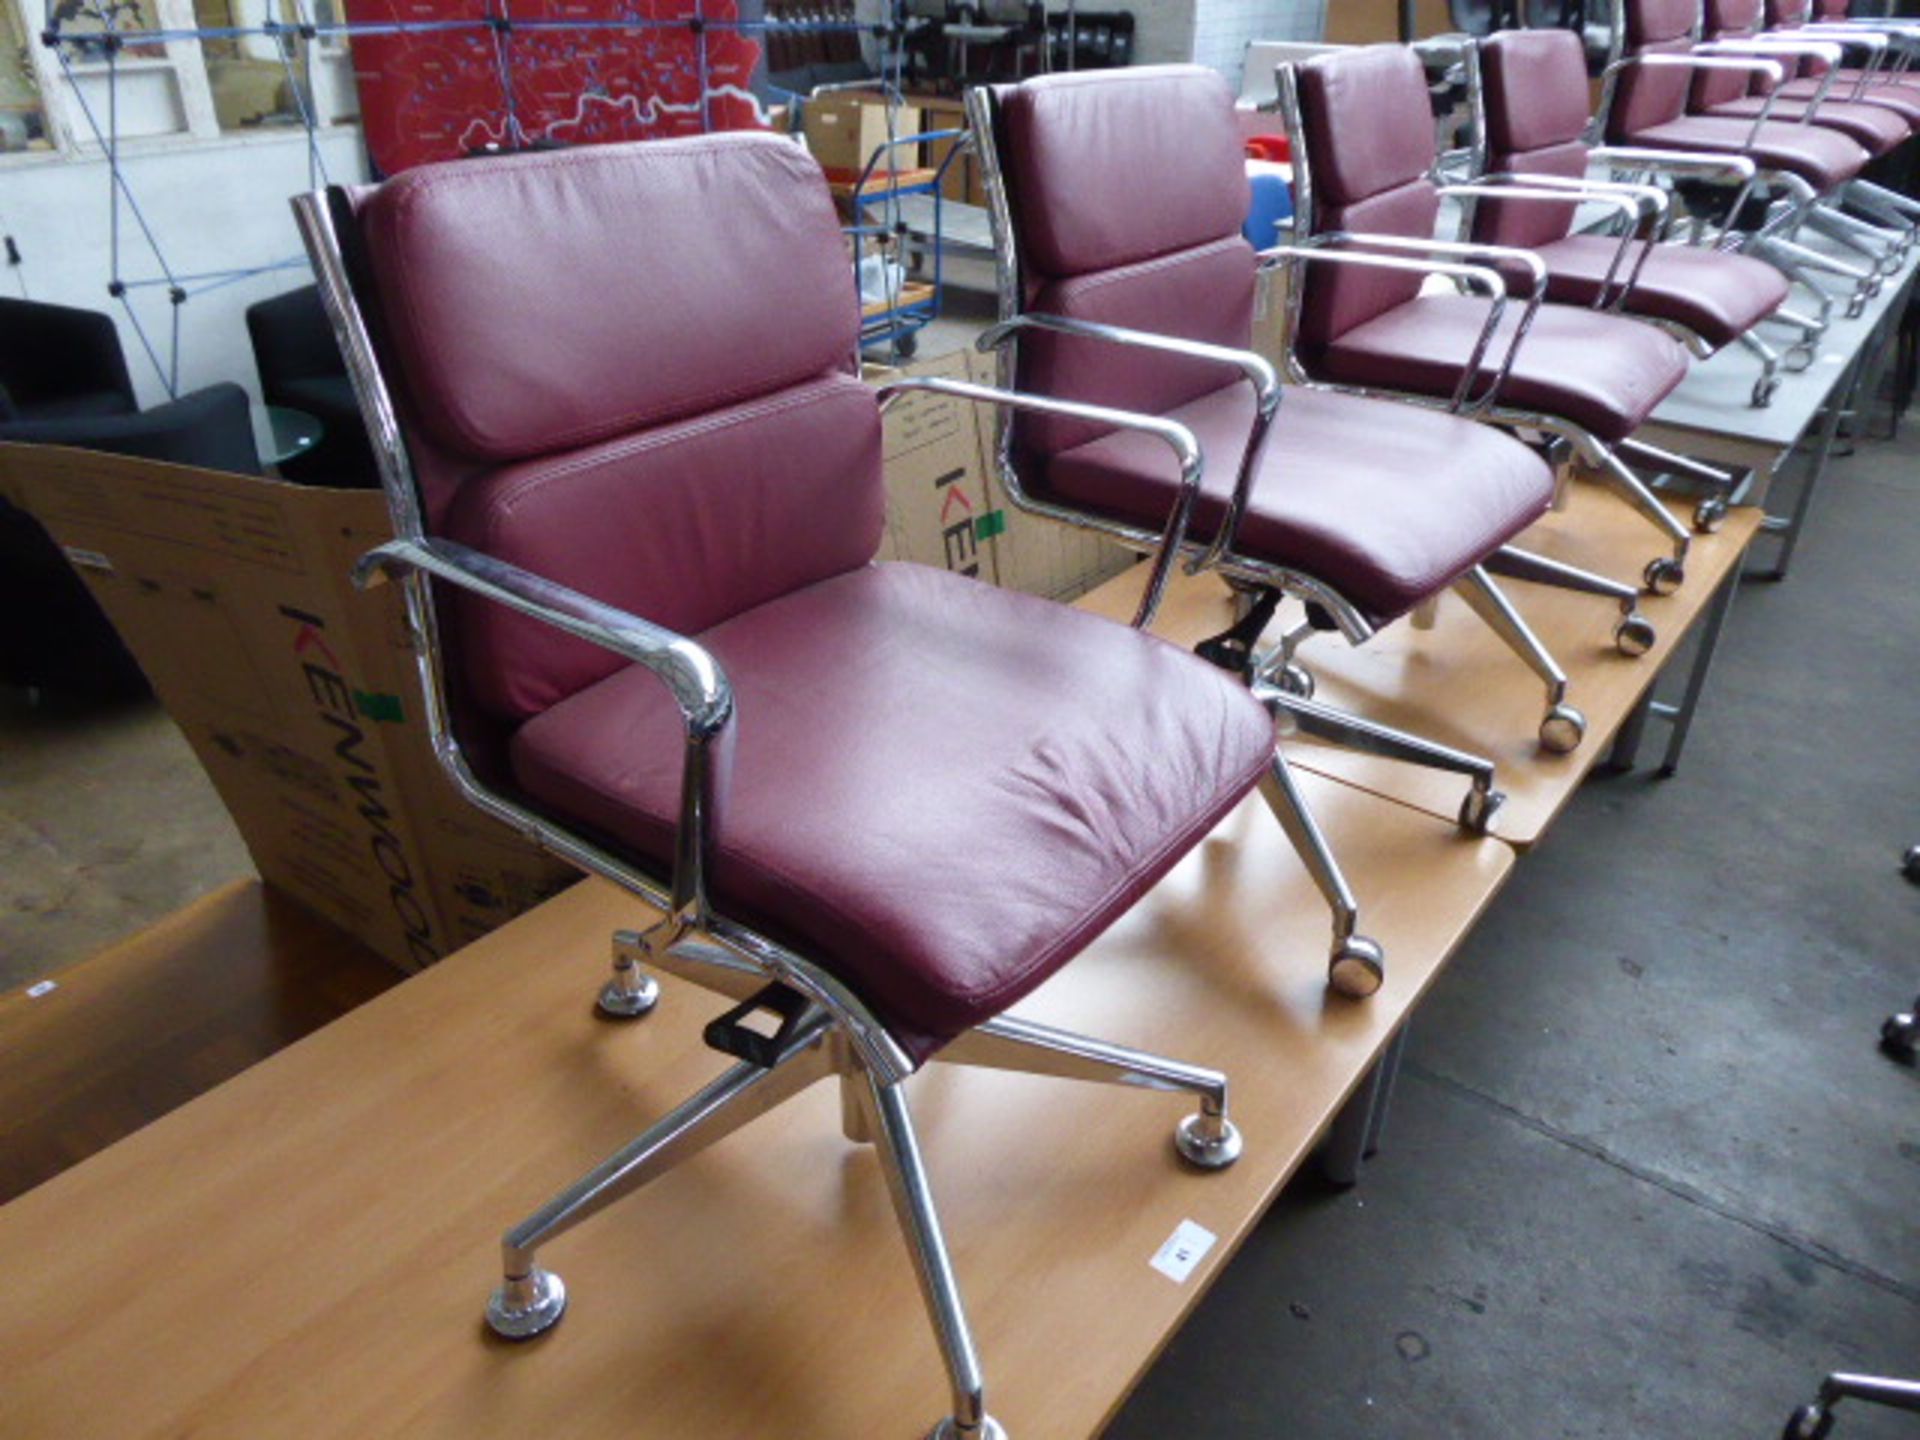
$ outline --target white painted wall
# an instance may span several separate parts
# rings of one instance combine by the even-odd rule
[[[1192,39],[1192,59],[1221,72],[1238,93],[1242,83],[1242,62],[1247,44],[1252,41],[1318,41],[1323,38],[1327,0],[1198,0]]]
[[[310,282],[287,202],[292,194],[309,188],[308,151],[301,131],[204,140],[165,140],[123,144],[122,170],[175,275],[187,276],[302,259],[302,267],[264,274],[192,297],[181,309],[180,394],[220,380],[236,380],[257,395],[259,389],[243,317],[249,303]],[[110,297],[109,171],[104,159],[32,154],[0,157],[0,233],[12,236],[22,255],[22,266],[0,270],[0,290],[42,300],[104,311],[116,315],[141,405],[164,401],[167,389],[116,300]],[[367,177],[357,128],[341,126],[321,133],[322,154],[334,182],[354,183]],[[173,315],[163,286],[128,292],[143,325],[165,364]],[[121,266],[128,279],[161,273],[129,209],[121,206]]]

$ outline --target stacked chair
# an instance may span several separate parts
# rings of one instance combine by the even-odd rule
[[[1763,0],[1704,0],[1700,54],[1746,54],[1781,60],[1788,77],[1771,92],[1755,93],[1749,77],[1719,72],[1704,74],[1696,81],[1691,106],[1699,114],[1804,122],[1848,136],[1876,159],[1889,155],[1913,136],[1915,126],[1895,108],[1854,97],[1851,87],[1837,86],[1842,49],[1838,40],[1820,29],[1766,29]]]
[[[1614,10],[1613,58],[1605,70],[1598,128],[1610,144],[1629,148],[1742,156],[1755,163],[1760,190],[1741,208],[1754,210],[1748,247],[1820,296],[1824,323],[1828,305],[1815,277],[1834,274],[1851,283],[1848,313],[1857,314],[1899,263],[1909,227],[1903,220],[1889,227],[1846,213],[1847,204],[1883,207],[1887,194],[1861,178],[1872,156],[1848,135],[1799,120],[1774,120],[1764,109],[1756,116],[1694,113],[1695,86],[1703,77],[1727,75],[1776,85],[1786,80],[1787,54],[1732,53],[1701,53],[1695,49],[1699,16],[1696,0],[1621,0]],[[1866,265],[1851,264],[1798,242],[1804,225],[1864,257]]]
[[[1685,376],[1689,359],[1682,343],[1652,325],[1602,310],[1547,302],[1548,269],[1537,255],[1510,246],[1434,239],[1444,189],[1432,178],[1437,160],[1421,64],[1406,47],[1387,45],[1329,53],[1280,72],[1281,104],[1293,145],[1299,233],[1307,247],[1329,254],[1381,253],[1420,258],[1420,270],[1435,272],[1439,257],[1524,272],[1527,296],[1515,315],[1504,306],[1504,283],[1494,301],[1457,293],[1423,294],[1424,274],[1397,275],[1329,267],[1292,288],[1291,362],[1311,381],[1367,394],[1396,393],[1565,441],[1617,492],[1669,540],[1672,552],[1649,561],[1641,577],[1649,591],[1668,594],[1683,581],[1690,536],[1622,456],[1635,456],[1703,480],[1713,489],[1694,511],[1695,528],[1711,532],[1724,516],[1732,477],[1634,438],[1636,429]]]
[[[1467,196],[1468,233],[1475,242],[1528,249],[1547,267],[1547,301],[1633,315],[1671,330],[1700,359],[1736,343],[1759,356],[1764,370],[1751,395],[1754,406],[1766,406],[1777,386],[1781,355],[1755,331],[1788,300],[1789,286],[1782,272],[1758,259],[1716,245],[1658,243],[1666,228],[1668,192],[1659,186],[1588,179],[1589,166],[1609,160],[1589,145],[1584,48],[1580,37],[1563,30],[1511,30],[1492,35],[1467,56],[1477,135],[1474,185],[1448,187]],[[1742,185],[1752,180],[1754,167],[1745,159],[1626,157],[1637,166],[1669,165],[1688,175],[1728,173]],[[1620,202],[1628,214],[1619,236],[1573,232],[1579,205],[1596,201]]]
[[[1185,554],[1191,571],[1214,570],[1244,595],[1245,617],[1199,652],[1242,675],[1276,718],[1327,741],[1473,777],[1459,817],[1467,829],[1484,829],[1496,800],[1492,763],[1312,701],[1312,677],[1294,659],[1297,645],[1316,630],[1336,630],[1353,645],[1453,588],[1547,684],[1541,745],[1562,754],[1580,744],[1586,721],[1567,701],[1567,678],[1493,579],[1495,573],[1541,579],[1612,597],[1622,608],[1615,642],[1630,654],[1645,653],[1654,637],[1631,588],[1516,549],[1510,542],[1550,507],[1552,470],[1536,452],[1490,426],[1402,403],[1279,386],[1273,367],[1249,349],[1260,260],[1240,234],[1248,192],[1230,89],[1204,67],[1174,66],[1042,79],[969,93],[970,126],[981,154],[998,250],[1001,322],[981,338],[1022,392],[1166,416],[1195,431],[1210,462],[1200,491],[1185,493],[1143,434],[1042,415],[1016,415],[998,433],[998,462],[1008,495],[1024,508],[1158,555],[1136,622],[1151,624],[1171,553]],[[1280,816],[1335,913],[1334,974],[1377,952],[1356,934],[1356,906],[1331,851],[1296,790],[1288,786]],[[1254,648],[1284,595],[1304,602],[1307,618],[1262,656]],[[1168,190],[1150,211],[1133,203],[1125,178],[1147,168]],[[1354,256],[1351,261],[1403,274],[1412,261]]]
[[[614,1016],[645,1014],[658,992],[644,962],[739,1000],[705,1038],[735,1061],[720,1077],[507,1235],[488,1323],[508,1338],[536,1335],[560,1318],[565,1288],[537,1262],[537,1247],[819,1079],[838,1077],[848,1137],[875,1144],[953,1389],[941,1440],[998,1436],[901,1084],[932,1059],[1190,1093],[1200,1106],[1176,1131],[1178,1153],[1199,1167],[1224,1167],[1240,1152],[1222,1074],[1016,1019],[1003,1012],[1092,941],[1256,788],[1289,814],[1268,706],[1236,678],[1145,632],[937,569],[870,562],[883,528],[880,405],[907,386],[1148,439],[1184,494],[1200,492],[1201,453],[1192,432],[1171,420],[930,378],[875,393],[852,370],[860,316],[833,205],[815,162],[780,138],[735,134],[422,167],[376,188],[300,196],[295,207],[379,454],[398,538],[362,561],[361,578],[401,577],[422,660],[437,753],[472,803],[666,913],[650,930],[619,935],[601,1009]],[[543,257],[543,284],[526,284],[525,255]]]

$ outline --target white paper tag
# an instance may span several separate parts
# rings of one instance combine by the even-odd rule
[[[115,568],[109,557],[100,552],[73,546],[64,546],[63,551],[70,563],[79,568],[94,570],[109,574],[115,573]]]
[[[26,988],[26,998],[39,998],[57,989],[57,982],[52,980],[41,980]]]
[[[1149,1262],[1153,1268],[1177,1283],[1184,1283],[1215,1244],[1217,1236],[1190,1219],[1183,1219]]]

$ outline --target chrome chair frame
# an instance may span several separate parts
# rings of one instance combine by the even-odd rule
[[[1723,522],[1735,486],[1731,474],[1635,440],[1611,447],[1583,427],[1563,417],[1502,404],[1498,399],[1524,336],[1544,299],[1547,271],[1538,254],[1521,248],[1455,241],[1341,232],[1313,236],[1314,184],[1295,67],[1285,63],[1276,70],[1281,114],[1293,154],[1296,232],[1308,239],[1267,253],[1322,258],[1331,252],[1354,255],[1357,263],[1375,263],[1383,257],[1362,251],[1330,252],[1315,245],[1350,244],[1491,265],[1506,264],[1523,268],[1532,278],[1527,307],[1499,372],[1484,394],[1467,408],[1466,387],[1486,349],[1477,343],[1452,399],[1314,379],[1296,350],[1304,294],[1299,284],[1288,285],[1285,350],[1289,373],[1296,382],[1322,389],[1399,400],[1483,418],[1517,432],[1542,434],[1566,443],[1597,476],[1670,541],[1671,553],[1648,562],[1641,583],[1651,594],[1671,594],[1683,581],[1691,536],[1618,453],[1626,449],[1704,482],[1711,492],[1694,510],[1694,528],[1708,534]],[[1482,333],[1489,336],[1499,321],[1497,298]],[[1447,276],[1437,262],[1423,268]]]
[[[1841,202],[1851,202],[1878,215],[1903,215],[1912,202],[1883,187],[1860,179],[1851,180],[1832,197],[1823,197],[1802,178],[1783,171],[1759,168],[1755,180],[1785,193],[1766,222],[1751,234],[1742,248],[1771,264],[1815,296],[1820,306],[1819,330],[1824,333],[1832,301],[1814,277],[1834,274],[1850,283],[1846,314],[1855,318],[1879,291],[1886,276],[1899,271],[1891,256],[1896,248],[1913,243],[1907,232],[1920,218],[1918,209],[1896,229],[1869,225],[1842,214]],[[1726,50],[1703,52],[1704,0],[1698,0],[1690,37],[1696,53],[1627,56],[1625,7],[1615,4],[1610,18],[1608,62],[1602,73],[1601,94],[1589,134],[1596,147],[1603,147],[1620,75],[1634,65],[1658,65],[1698,69],[1742,70],[1766,79],[1777,89],[1785,75],[1778,62],[1728,44]],[[1862,269],[1798,242],[1801,226],[1808,225],[1838,243],[1865,255],[1872,263]],[[1770,92],[1749,133],[1755,137],[1774,109],[1775,95]],[[1816,107],[1832,87],[1831,70],[1814,98]],[[1775,54],[1806,53],[1805,47],[1775,46]],[[1809,123],[1813,107],[1809,108],[1795,123]]]
[[[356,584],[401,583],[435,758],[461,798],[547,851],[664,912],[653,926],[613,936],[613,972],[596,999],[601,1012],[616,1019],[646,1016],[659,1001],[656,969],[751,1006],[778,985],[804,999],[773,1053],[738,1063],[504,1235],[501,1283],[487,1302],[487,1322],[502,1337],[527,1339],[555,1325],[566,1307],[565,1285],[538,1262],[537,1249],[822,1078],[837,1077],[848,1140],[874,1144],[949,1380],[951,1410],[931,1430],[932,1440],[1005,1440],[986,1407],[983,1375],[903,1090],[918,1065],[861,999],[817,962],[714,909],[706,882],[708,860],[725,810],[734,693],[722,666],[698,641],[428,532],[395,406],[355,292],[329,192],[294,196],[292,207],[373,443],[397,537],[364,556],[353,573]],[[665,877],[638,867],[487,785],[469,765],[451,725],[433,581],[446,583],[607,649],[657,676],[679,705],[685,737],[674,857]],[[1200,1108],[1175,1126],[1174,1145],[1182,1157],[1200,1169],[1222,1169],[1238,1158],[1243,1140],[1229,1116],[1227,1076],[1219,1072],[1002,1014],[951,1041],[934,1060],[1193,1095]],[[1147,432],[1168,443],[1182,469],[1182,515],[1200,484],[1202,456],[1191,432],[1164,420],[947,381],[900,381],[881,400],[914,387]],[[1261,783],[1270,801],[1293,785],[1276,753],[1274,772]]]
[[[997,103],[991,87],[974,87],[965,95],[969,124],[983,176],[995,249],[998,322],[979,337],[979,349],[996,355],[1000,384],[1011,385],[1020,333],[1040,328],[1092,340],[1204,360],[1237,370],[1256,393],[1255,421],[1222,525],[1205,545],[1185,536],[1191,498],[1184,495],[1163,532],[1040,499],[1027,492],[1012,461],[1010,416],[1002,411],[996,429],[993,461],[1010,502],[1026,513],[1094,532],[1156,559],[1133,624],[1150,627],[1176,558],[1188,574],[1214,572],[1230,583],[1243,605],[1251,593],[1267,589],[1321,608],[1351,645],[1363,643],[1376,632],[1368,619],[1341,594],[1309,574],[1240,554],[1233,545],[1283,393],[1278,374],[1265,358],[1252,352],[1025,310],[1021,298],[1021,264],[1000,148]],[[1374,755],[1467,776],[1471,782],[1457,816],[1463,829],[1484,834],[1504,797],[1494,787],[1494,762],[1313,701],[1313,678],[1294,658],[1311,626],[1291,628],[1265,655],[1248,650],[1241,673],[1284,734],[1295,728],[1316,738]],[[1330,983],[1345,994],[1371,993],[1383,975],[1384,955],[1378,943],[1358,933],[1358,902],[1282,756],[1262,792],[1333,913]],[[1570,751],[1585,734],[1585,718],[1565,702],[1567,677],[1493,582],[1491,562],[1464,576],[1456,589],[1546,682],[1549,709],[1540,731]],[[1622,649],[1644,654],[1656,638],[1629,588],[1620,587]],[[1541,557],[1521,556],[1514,564],[1534,564],[1542,574],[1564,572],[1601,588],[1611,583]]]
[[[1491,160],[1485,82],[1478,41],[1468,50],[1464,63],[1475,138],[1470,153],[1474,185],[1497,185],[1499,199],[1521,199],[1520,186],[1598,201],[1609,195],[1638,199],[1643,204],[1641,227],[1623,227],[1621,243],[1592,308],[1621,314],[1656,244],[1667,243],[1673,212],[1669,191],[1649,181],[1567,177],[1490,171]],[[1730,175],[1741,182],[1728,208],[1728,220],[1708,248],[1734,250],[1740,247],[1731,222],[1754,188],[1757,169],[1749,158],[1647,150],[1638,152],[1637,173]],[[1736,342],[1760,360],[1762,373],[1749,394],[1753,408],[1766,408],[1777,391],[1782,367],[1803,369],[1814,361],[1820,328],[1779,308],[1770,318],[1793,324],[1807,337],[1796,347],[1798,366],[1752,330],[1741,333]],[[1695,358],[1708,359],[1717,349],[1691,328],[1671,319],[1640,316],[1678,338]],[[1460,239],[1470,239],[1478,196],[1461,206]],[[1590,146],[1588,159],[1628,158],[1616,147]],[[1642,247],[1624,282],[1618,280],[1618,270],[1634,242]],[[1690,244],[1698,244],[1703,237],[1698,226]]]

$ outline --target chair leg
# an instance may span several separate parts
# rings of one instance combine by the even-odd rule
[[[1608,447],[1599,447],[1600,478],[1672,541],[1672,557],[1658,557],[1647,566],[1643,578],[1644,587],[1652,594],[1671,594],[1684,580],[1684,564],[1690,544],[1689,532],[1664,507],[1645,483]]]
[[[1737,486],[1736,478],[1733,473],[1640,440],[1629,439],[1618,442],[1616,452],[1659,466],[1666,475],[1677,473],[1705,482],[1712,492],[1696,505],[1693,520],[1695,530],[1701,533],[1714,533],[1724,521]]]
[[[951,1042],[937,1057],[942,1062],[1197,1095],[1201,1110],[1181,1121],[1175,1132],[1175,1147],[1184,1159],[1206,1170],[1229,1166],[1242,1152],[1242,1137],[1228,1116],[1228,1079],[1223,1073],[1004,1014],[987,1021]]]
[[[1340,993],[1361,999],[1375,992],[1384,980],[1385,955],[1381,945],[1358,932],[1358,909],[1356,900],[1284,757],[1276,751],[1273,763],[1260,783],[1261,793],[1332,912],[1333,940],[1329,965],[1329,985]]]
[[[1472,567],[1453,587],[1466,603],[1545,683],[1548,709],[1539,729],[1540,746],[1553,753],[1564,754],[1576,750],[1584,738],[1587,722],[1579,710],[1567,703],[1568,677],[1505,595],[1481,566]]]
[[[1481,564],[1490,575],[1533,582],[1578,592],[1605,596],[1617,600],[1621,614],[1613,633],[1614,643],[1622,653],[1635,658],[1648,652],[1657,641],[1657,629],[1638,612],[1639,590],[1623,583],[1510,545],[1504,546]]]
[[[502,1242],[503,1282],[487,1303],[486,1322],[499,1336],[519,1340],[539,1335],[561,1319],[567,1299],[561,1279],[537,1265],[537,1248],[641,1187],[834,1071],[832,1049],[826,1042],[831,1022],[822,1011],[802,1024],[781,1056],[769,1068],[744,1062],[735,1065],[507,1233]]]
[[[1473,782],[1460,810],[1460,825],[1475,833],[1483,833],[1504,797],[1494,788],[1495,766],[1490,760],[1265,686],[1256,686],[1253,693],[1276,717],[1289,716],[1300,731],[1324,741],[1374,755],[1467,776]]]
[[[1750,398],[1752,408],[1765,408],[1770,405],[1779,385],[1779,373],[1782,361],[1780,353],[1750,330],[1737,336],[1737,343],[1760,360],[1763,374],[1755,383]]]
[[[885,1082],[868,1074],[864,1093],[871,1110],[869,1125],[879,1139],[877,1149],[893,1204],[905,1237],[950,1382],[953,1412],[934,1427],[928,1440],[1005,1440],[1005,1431],[986,1413],[984,1380],[909,1113],[899,1082]]]

